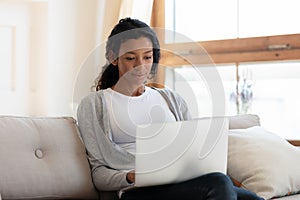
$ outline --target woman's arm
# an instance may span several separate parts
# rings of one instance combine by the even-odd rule
[[[78,108],[77,117],[80,133],[86,148],[89,162],[91,167],[93,182],[98,190],[118,190],[131,184],[127,182],[126,175],[127,177],[127,172],[134,168],[134,156],[130,154],[111,141],[108,136],[109,127],[108,118],[105,113],[102,98],[96,93],[90,95],[82,100]]]

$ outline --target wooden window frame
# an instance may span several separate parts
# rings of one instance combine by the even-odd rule
[[[292,34],[290,35],[285,35],[271,36],[247,38],[210,41],[198,42],[196,43],[203,47],[211,58],[215,64],[237,63],[248,62],[277,61],[300,60],[300,34]],[[168,66],[189,65],[189,61],[195,64],[201,64],[203,63],[198,63],[201,52],[188,48],[196,44],[188,43],[178,43],[176,44],[164,44],[163,46],[167,49],[176,49],[176,53],[172,52],[162,52],[162,58],[161,63]],[[184,55],[185,59],[181,59],[182,55]],[[187,51],[189,54],[185,55]]]
[[[300,140],[288,140],[289,143],[295,146],[300,147]]]

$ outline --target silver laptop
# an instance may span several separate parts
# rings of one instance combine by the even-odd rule
[[[142,126],[137,127],[136,150],[136,169],[135,186],[139,187],[175,183],[184,181],[212,172],[221,172],[225,174],[227,168],[228,126],[228,118],[209,118],[175,122],[159,123]]]

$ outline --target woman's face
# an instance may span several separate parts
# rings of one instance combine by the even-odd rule
[[[125,79],[130,83],[136,85],[140,85],[144,83],[150,73],[153,62],[153,46],[151,40],[146,37],[141,37],[137,39],[130,39],[122,43],[119,50],[119,54],[118,59],[113,62],[118,65],[119,71],[119,79]]]

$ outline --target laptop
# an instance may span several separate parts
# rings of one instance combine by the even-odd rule
[[[213,172],[220,172],[226,174],[227,166],[228,131],[229,123],[227,117],[218,117],[216,118],[205,118],[186,121],[181,121],[149,124],[149,125],[138,126],[136,138],[136,167],[135,186],[140,187],[176,183],[192,179],[205,174]]]

